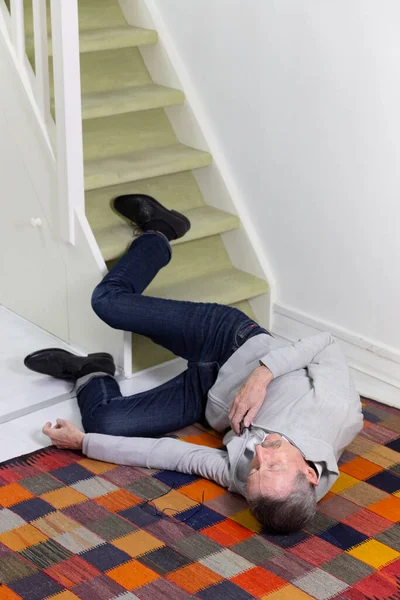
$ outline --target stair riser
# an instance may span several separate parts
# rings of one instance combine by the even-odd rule
[[[158,148],[172,145],[177,142],[177,138],[167,117],[164,110],[159,109],[136,113],[131,113],[84,121],[83,130],[84,160],[92,160],[116,156],[151,148]]]
[[[153,153],[145,151],[145,159],[138,159],[134,156],[118,157],[111,159],[111,163],[106,159],[106,163],[103,161],[88,161],[85,166],[85,190],[91,190],[129,182],[136,182],[142,180],[191,170],[208,166],[212,161],[211,157],[207,152],[191,151],[188,154],[186,151],[175,154],[171,158],[168,153],[164,155],[164,149],[162,148],[157,156],[157,161],[148,160]]]

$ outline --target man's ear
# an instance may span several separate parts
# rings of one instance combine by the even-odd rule
[[[306,473],[307,480],[315,486],[319,485],[318,484],[318,478],[317,474],[314,469],[310,466],[308,464],[307,468]]]

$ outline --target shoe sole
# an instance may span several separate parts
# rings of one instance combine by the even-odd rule
[[[137,194],[151,201],[164,210],[169,212],[173,214],[185,222],[187,226],[187,229],[185,233],[191,228],[191,224],[190,220],[181,213],[177,211],[168,209],[154,198],[148,195],[144,194]],[[114,199],[114,207],[117,212],[125,218],[129,219],[131,222],[135,222],[125,215],[116,208],[115,203],[118,197]],[[183,234],[181,237],[186,234]]]
[[[39,350],[32,353],[25,357],[24,364],[31,358],[36,357],[45,352],[53,351],[57,351],[66,354],[71,355],[72,353],[63,349],[59,348],[47,348],[45,349]],[[113,361],[112,355],[107,353],[92,353],[87,355],[87,357],[83,356],[80,358],[84,358],[105,359],[109,359]]]

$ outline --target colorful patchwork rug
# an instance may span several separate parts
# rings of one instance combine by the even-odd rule
[[[288,536],[271,536],[250,516],[243,498],[228,493],[217,485],[199,478],[166,471],[153,471],[92,461],[77,453],[50,448],[1,464],[0,472],[0,600],[72,600],[78,598],[84,600],[185,600],[192,598],[207,600],[247,600],[252,598],[274,600],[330,599],[351,600],[400,600],[400,508],[400,411],[365,399],[364,404],[365,428],[345,452],[341,460],[341,477],[319,506],[317,516],[307,530]],[[180,431],[180,437],[190,442],[220,447],[221,439],[197,426]]]

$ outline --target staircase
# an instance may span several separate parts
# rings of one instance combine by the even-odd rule
[[[185,100],[183,92],[154,84],[139,52],[142,45],[157,44],[157,32],[127,25],[117,0],[79,0],[80,44],[86,215],[106,263],[109,267],[122,255],[132,240],[132,227],[115,213],[110,206],[112,199],[120,194],[141,193],[152,195],[168,207],[182,212],[191,220],[192,228],[184,238],[173,242],[173,259],[149,287],[146,294],[165,298],[230,304],[254,318],[248,299],[267,293],[268,282],[233,267],[224,245],[221,235],[240,227],[237,216],[206,205],[192,170],[208,167],[212,161],[211,154],[180,143],[165,112],[164,107],[182,104]],[[133,335],[133,371],[138,371],[174,358],[171,354],[143,337]],[[25,10],[27,54],[33,56],[31,17],[28,4]]]

